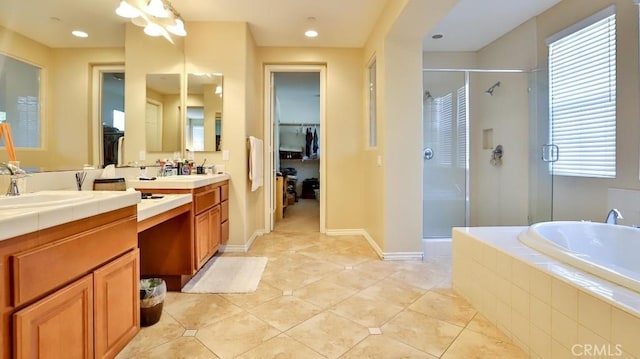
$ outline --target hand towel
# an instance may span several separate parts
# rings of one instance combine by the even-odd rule
[[[250,153],[249,154],[249,178],[251,181],[251,191],[255,191],[263,185],[263,141],[255,137],[251,136],[249,138]]]

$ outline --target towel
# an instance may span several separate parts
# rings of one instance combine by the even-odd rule
[[[122,136],[118,138],[117,149],[117,159],[116,159],[118,167],[123,166],[124,162],[124,136]]]
[[[249,158],[249,178],[251,181],[251,191],[255,191],[263,185],[263,141],[255,137],[251,136],[249,138],[249,145],[250,149]]]

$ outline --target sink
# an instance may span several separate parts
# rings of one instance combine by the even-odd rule
[[[40,192],[23,194],[18,196],[0,196],[0,209],[13,209],[34,207],[60,205],[88,200],[93,198],[95,196],[90,192],[84,192],[62,191],[58,192],[54,191],[48,191],[46,192]]]
[[[157,177],[156,180],[161,181],[193,181],[203,179],[207,177],[206,175],[181,175],[179,176],[171,176]]]

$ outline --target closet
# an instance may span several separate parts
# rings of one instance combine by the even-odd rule
[[[278,206],[276,201],[277,212],[276,219],[287,218],[287,213],[300,214],[304,207],[316,211],[319,205],[320,195],[320,133],[320,72],[278,72],[273,74],[275,99],[274,126],[275,170],[281,175],[275,180],[277,200],[282,202],[282,207]],[[301,201],[305,201],[303,206],[294,206]]]

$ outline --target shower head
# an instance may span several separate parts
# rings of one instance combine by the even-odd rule
[[[495,88],[500,86],[500,82],[499,81],[497,82],[486,90],[485,93],[489,94],[487,95],[493,96],[493,91],[494,93]]]
[[[428,91],[425,91],[423,99],[425,100],[432,99],[433,99],[433,97],[430,92],[430,91],[426,90]]]

